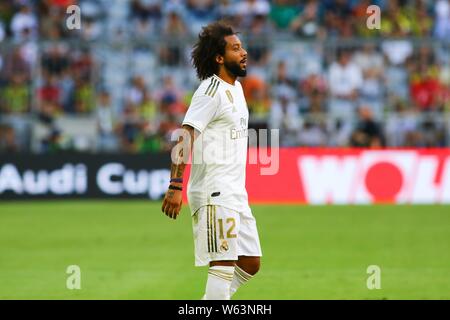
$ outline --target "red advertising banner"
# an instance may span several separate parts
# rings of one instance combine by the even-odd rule
[[[349,204],[392,203],[412,203],[416,204],[450,203],[450,149],[328,149],[306,148],[283,148],[270,150],[267,154],[265,149],[249,149],[246,177],[246,185],[251,203]],[[3,155],[0,159],[0,199],[75,198],[146,198],[158,200],[165,194],[170,178],[170,154],[162,155],[81,155],[35,156]],[[189,169],[184,180],[188,181]]]
[[[247,189],[251,203],[296,203],[319,204],[359,204],[382,203],[450,203],[450,149],[384,149],[380,150],[350,149],[283,148],[278,150],[278,154],[274,151],[267,157],[261,157],[254,148],[249,151],[249,163],[247,169]],[[251,164],[252,157],[259,160],[257,164]],[[265,175],[264,170],[272,174]]]

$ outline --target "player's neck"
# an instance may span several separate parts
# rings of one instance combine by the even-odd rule
[[[224,81],[234,86],[236,81],[237,77],[231,74],[224,68],[220,68],[220,69],[217,75],[220,78]]]

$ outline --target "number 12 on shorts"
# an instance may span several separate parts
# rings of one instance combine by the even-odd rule
[[[227,237],[228,238],[235,238],[238,236],[232,231],[234,231],[236,224],[235,218],[227,218],[226,221],[227,226],[228,224]],[[224,239],[224,219],[218,219],[219,227],[219,237],[220,239]]]

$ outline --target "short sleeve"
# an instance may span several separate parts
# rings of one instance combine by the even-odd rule
[[[192,99],[182,124],[191,126],[201,132],[205,129],[210,122],[214,120],[219,104],[217,98],[217,94],[214,98],[207,95],[194,95]]]

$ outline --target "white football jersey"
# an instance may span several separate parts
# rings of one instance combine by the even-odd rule
[[[192,215],[201,207],[207,205],[220,205],[241,212],[248,208],[248,198],[245,186],[245,176],[247,155],[248,133],[248,122],[249,114],[241,84],[236,80],[234,86],[226,82],[215,74],[202,82],[194,94],[191,103],[183,121],[183,125],[190,125],[201,133],[194,143],[190,176],[187,193]]]

